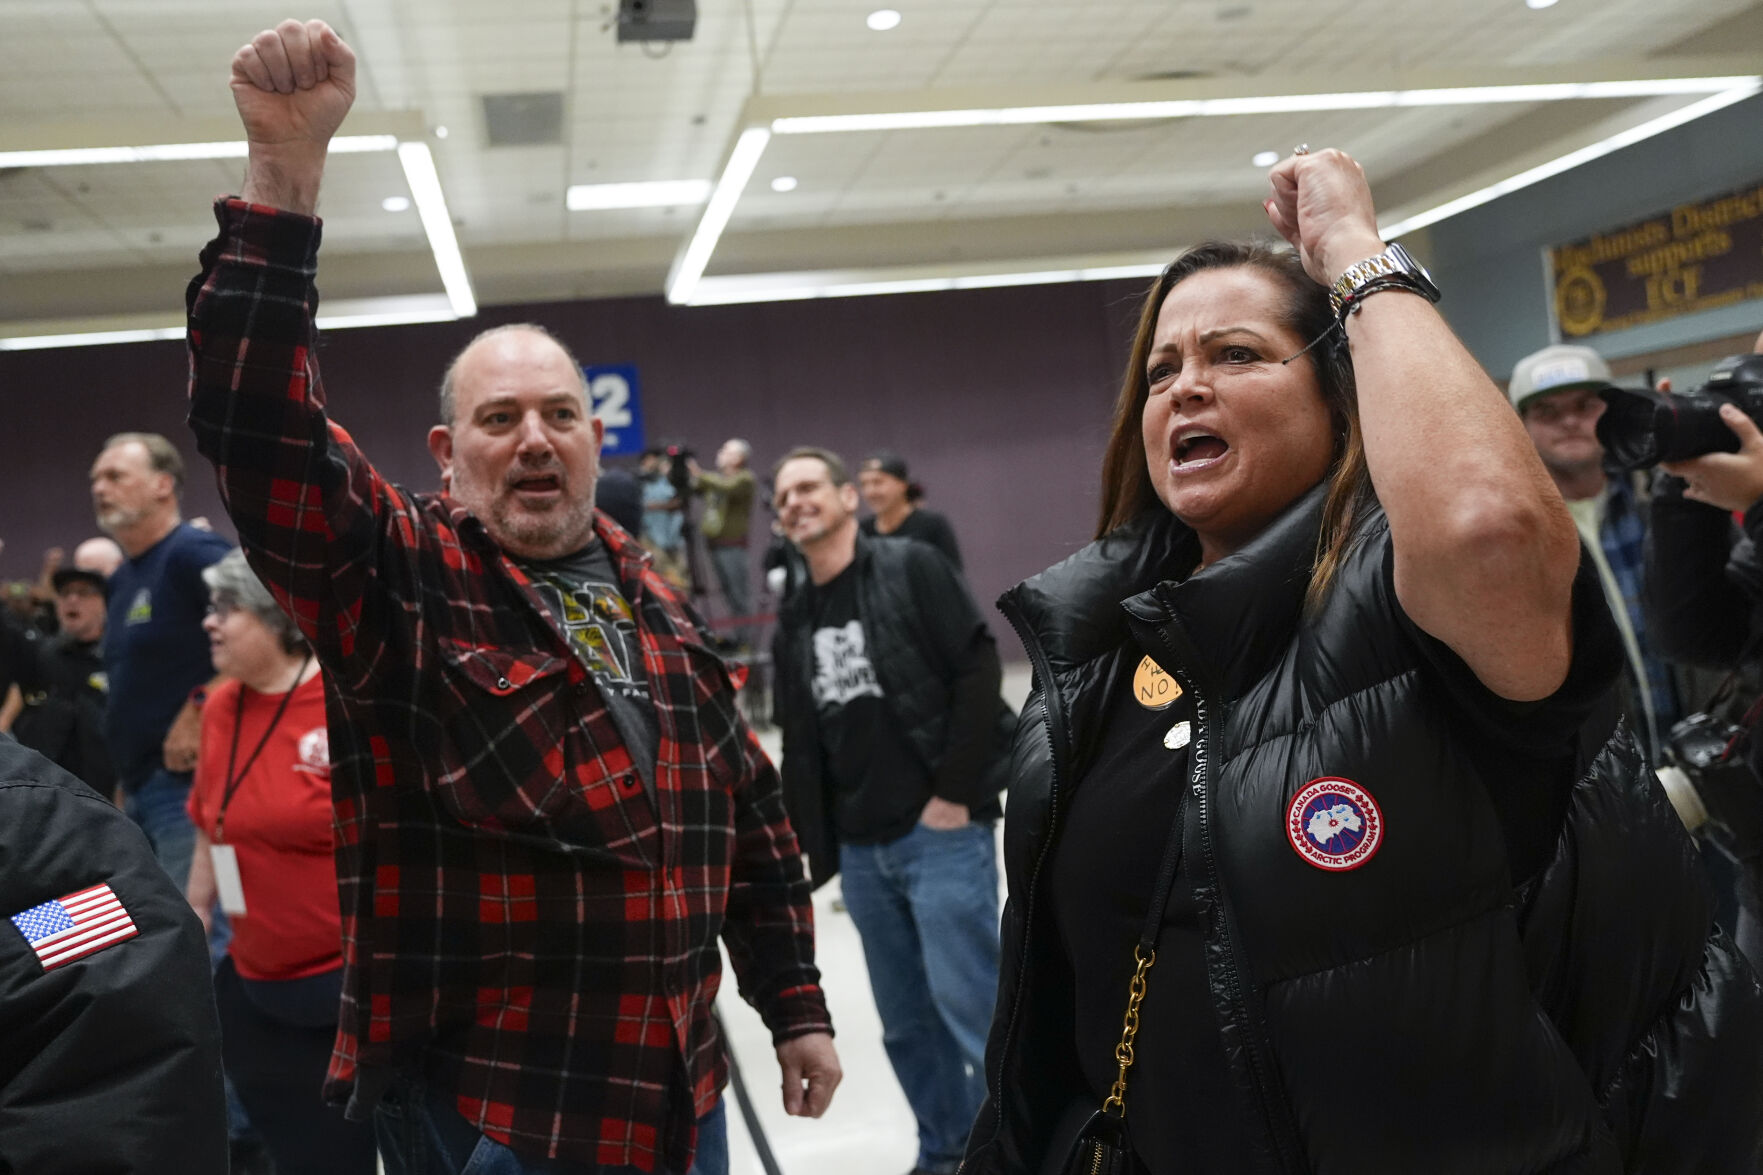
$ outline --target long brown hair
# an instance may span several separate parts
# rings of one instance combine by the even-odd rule
[[[1343,334],[1338,332],[1326,289],[1309,277],[1295,253],[1264,241],[1212,241],[1188,250],[1169,265],[1147,292],[1115,407],[1114,423],[1102,466],[1102,499],[1097,538],[1154,506],[1161,506],[1149,473],[1141,420],[1149,392],[1146,367],[1163,301],[1177,284],[1196,273],[1215,269],[1252,268],[1268,275],[1287,290],[1282,323],[1305,342],[1329,335],[1295,362],[1310,362],[1335,429],[1335,454],[1329,477],[1330,484],[1307,603],[1313,607],[1325,593],[1352,538],[1353,524],[1374,499],[1363,447],[1353,370]]]

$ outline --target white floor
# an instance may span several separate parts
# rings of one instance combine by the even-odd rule
[[[816,1121],[786,1117],[780,1097],[781,1077],[768,1034],[757,1014],[736,995],[731,974],[727,976],[718,1008],[765,1134],[782,1175],[907,1175],[917,1154],[914,1121],[887,1060],[858,935],[848,915],[833,908],[840,889],[836,879],[815,894],[817,956],[833,1020],[844,1079],[826,1116]],[[766,1175],[731,1093],[727,1105],[730,1134],[730,1175]],[[1007,667],[1003,695],[1018,708],[1030,685],[1026,666]],[[761,735],[769,753],[779,755],[775,732]]]

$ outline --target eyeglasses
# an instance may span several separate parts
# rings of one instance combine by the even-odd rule
[[[223,599],[211,601],[206,610],[207,614],[212,615],[223,621],[236,612],[241,610],[241,605],[235,601]]]
[[[1558,424],[1571,417],[1582,416],[1595,416],[1601,413],[1605,403],[1596,393],[1584,392],[1574,396],[1564,397],[1558,396],[1541,399],[1527,406],[1524,412],[1525,417],[1546,424]]]

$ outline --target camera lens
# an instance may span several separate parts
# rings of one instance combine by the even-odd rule
[[[1607,406],[1595,425],[1597,438],[1605,450],[1607,464],[1626,471],[1647,468],[1658,463],[1671,443],[1676,428],[1676,414],[1667,398],[1649,390],[1611,389],[1600,394]]]

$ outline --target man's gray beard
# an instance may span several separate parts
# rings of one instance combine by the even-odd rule
[[[115,508],[107,513],[95,512],[95,521],[100,530],[114,538],[117,531],[129,529],[137,525],[147,517],[147,511],[130,511],[123,508]]]
[[[593,500],[591,484],[586,499],[567,499],[554,510],[541,514],[518,511],[512,498],[485,495],[485,508],[479,509],[471,500],[477,487],[468,479],[461,479],[456,468],[453,476],[452,497],[465,503],[484,524],[492,539],[511,555],[532,558],[550,558],[569,554],[587,544],[592,536]],[[556,550],[556,544],[571,539],[569,550]]]
[[[593,504],[573,501],[544,515],[506,510],[507,502],[493,508],[490,516],[484,520],[493,540],[512,554],[530,554],[526,557],[551,558],[569,554],[588,543],[592,535]],[[557,544],[569,540],[567,549],[557,549]]]

